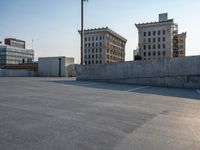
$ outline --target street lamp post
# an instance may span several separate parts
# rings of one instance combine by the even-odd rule
[[[89,1],[87,0],[81,0],[81,65],[85,64],[84,63],[84,1]]]

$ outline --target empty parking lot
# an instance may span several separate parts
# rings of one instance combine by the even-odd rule
[[[103,83],[80,81],[64,78],[60,79],[56,78],[0,78],[0,150],[94,150],[186,150],[200,150],[200,91],[196,89],[166,88],[136,85]]]

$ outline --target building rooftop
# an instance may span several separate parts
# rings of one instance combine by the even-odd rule
[[[25,42],[25,41],[14,38],[7,38],[4,40],[13,40],[21,42]]]
[[[126,42],[127,42],[127,39],[120,35],[119,34],[108,27],[104,27],[102,28],[94,28],[90,29],[86,29],[83,31],[87,33],[90,32],[99,32],[106,31],[114,35],[115,35],[115,36],[120,38]],[[81,33],[80,29],[79,32],[80,33]]]
[[[5,44],[0,44],[0,48],[4,47],[3,48],[5,47],[12,48],[19,50],[23,50],[35,52],[34,51],[33,49],[20,48],[12,46]]]
[[[149,22],[145,23],[140,23],[136,24],[135,23],[136,27],[148,25],[154,25],[168,23],[174,23],[174,20],[173,19],[169,19],[165,21]]]

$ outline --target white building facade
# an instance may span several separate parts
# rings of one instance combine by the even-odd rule
[[[106,28],[102,28],[94,29],[84,30],[84,61],[86,65],[95,64],[99,64],[117,62],[121,62],[125,61],[125,47],[127,40],[123,37],[107,27]]]
[[[141,57],[142,60],[150,60],[168,58],[172,58],[174,54],[173,52],[174,48],[174,39],[175,35],[178,35],[178,26],[174,21],[173,19],[168,19],[166,12],[165,14],[160,14],[159,17],[159,21],[157,22],[144,23],[140,24],[136,24],[136,26],[138,30],[138,41],[139,53]]]

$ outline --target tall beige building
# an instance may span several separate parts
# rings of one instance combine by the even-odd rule
[[[107,27],[106,28],[102,28],[94,29],[84,30],[84,61],[86,65],[91,64],[100,64],[104,63],[121,62],[125,61],[125,47],[127,40],[123,37],[117,33]]]
[[[148,60],[159,59],[177,57],[181,56],[185,56],[185,46],[179,46],[179,39],[182,41],[182,45],[185,45],[186,32],[185,36],[181,34],[178,34],[178,24],[174,23],[174,19],[168,19],[168,15],[169,14],[165,13],[163,14],[159,14],[159,21],[157,22],[144,23],[140,24],[136,24],[137,30],[138,28],[138,33],[139,37],[138,38],[139,43],[138,45],[139,49],[139,53],[141,57],[142,60]],[[175,55],[176,52],[181,53],[181,55]],[[179,49],[182,48],[181,50]]]
[[[186,54],[185,50],[186,52],[186,32],[183,33],[179,34],[178,34],[174,36],[173,43],[174,44],[173,47],[173,56],[176,57],[184,57]]]

